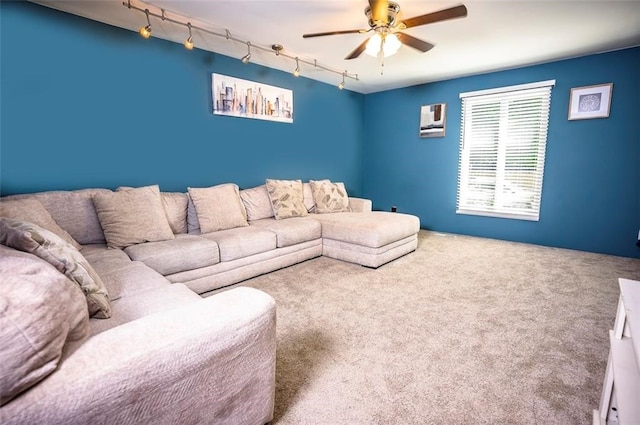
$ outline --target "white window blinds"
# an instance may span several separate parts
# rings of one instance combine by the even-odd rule
[[[539,217],[551,92],[556,80],[460,94],[462,101],[462,118],[458,178],[457,213],[493,216],[537,221]]]

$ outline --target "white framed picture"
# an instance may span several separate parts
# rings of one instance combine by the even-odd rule
[[[219,74],[212,73],[212,92],[213,114],[255,119],[292,123],[294,118],[293,105],[293,94],[292,90]]]
[[[424,105],[421,107],[420,118],[420,127],[419,136],[423,138],[434,137],[444,137],[445,133],[445,126],[446,104],[442,103],[437,104]]]
[[[612,93],[613,83],[603,84],[571,88],[569,108],[568,120],[574,120],[598,118],[605,118],[609,117]]]

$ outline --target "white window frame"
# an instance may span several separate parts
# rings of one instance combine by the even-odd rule
[[[462,114],[458,171],[458,180],[456,213],[535,221],[539,220],[551,94],[555,79],[539,82],[470,92],[460,93]],[[514,106],[530,100],[535,99],[539,105],[528,105],[525,113],[528,120],[523,120],[521,114],[515,114]],[[492,114],[480,112],[482,106],[495,109]],[[531,155],[535,156],[534,167],[530,161]]]

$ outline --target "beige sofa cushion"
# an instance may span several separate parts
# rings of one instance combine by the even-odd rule
[[[292,217],[297,217],[306,216],[308,212],[304,202],[303,185],[301,180],[288,180],[266,179],[266,184],[271,202],[273,211],[276,219],[284,219]]]
[[[92,199],[93,194],[103,192],[112,192],[108,189],[98,188],[89,188],[70,191],[52,191],[40,192],[32,194],[24,194],[12,195],[6,198],[10,200],[18,199],[33,198],[41,202],[58,225],[69,233],[73,239],[81,245],[105,243],[105,238]]]
[[[328,180],[323,180],[317,181],[311,180],[310,184],[315,205],[315,213],[321,214],[326,213],[343,212],[347,212],[351,211],[349,207],[349,200],[343,183],[333,183]]]
[[[247,219],[250,221],[263,219],[273,217],[274,215],[268,191],[266,185],[261,185],[256,187],[240,191],[240,196],[247,213]]]
[[[124,248],[134,244],[155,241],[173,239],[174,235],[169,224],[163,206],[158,185],[153,185],[133,189],[107,193],[98,193],[93,196],[95,206],[108,246],[112,248]]]
[[[169,224],[173,233],[178,234],[187,233],[187,220],[188,196],[186,193],[174,192],[161,192],[161,198],[163,207]],[[122,186],[117,189],[118,191],[135,189],[134,187]]]
[[[282,248],[321,238],[322,234],[322,228],[320,222],[310,217],[298,217],[285,220],[277,220],[273,218],[269,218],[260,220],[252,221],[251,226],[259,227],[270,231],[276,234],[277,240],[277,247]]]
[[[110,305],[109,296],[105,287],[100,278],[88,262],[79,251],[55,234],[37,226],[31,223],[5,218],[0,218],[0,244],[36,255],[50,264],[77,284],[85,294],[89,315],[101,318],[110,318]]]
[[[219,247],[219,253],[221,262],[226,262],[277,249],[276,234],[270,231],[253,226],[241,227],[203,234],[202,237],[215,241]]]
[[[206,233],[235,228],[240,227],[248,226],[246,214],[243,203],[240,198],[239,190],[236,184],[228,183],[205,188],[195,188],[189,187],[188,191],[195,208],[201,232]]]
[[[124,296],[113,303],[113,312],[112,317],[108,320],[89,320],[89,337],[116,327],[153,314],[162,314],[167,311],[180,307],[188,303],[197,303],[202,301],[201,297],[181,283],[167,284],[137,291]],[[151,270],[140,263],[134,263],[145,269],[150,273],[156,273]]]
[[[206,267],[219,263],[220,259],[218,245],[214,241],[201,236],[184,234],[186,235],[177,235],[175,239],[164,241],[152,242],[130,246],[124,250],[131,259],[136,261],[140,261],[164,276],[184,271]]]
[[[50,214],[45,208],[40,201],[34,198],[24,198],[12,200],[0,200],[0,217],[5,217],[30,222],[50,231],[54,233],[66,241],[77,249],[81,246],[63,229],[57,224]]]
[[[420,222],[418,217],[407,214],[377,211],[359,213],[351,212],[328,214],[319,214],[313,217],[322,223],[323,244],[329,239],[370,248],[379,248],[416,234],[420,229]]]
[[[52,266],[36,256],[0,245],[0,348],[0,406],[4,405],[16,396],[40,381],[55,370],[59,362],[66,341],[80,339],[86,334],[88,322],[87,302],[80,288]]]

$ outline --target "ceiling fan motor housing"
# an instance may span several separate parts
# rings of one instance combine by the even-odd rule
[[[396,17],[400,10],[400,6],[394,2],[388,2],[387,19],[387,23],[382,23],[382,24],[388,26],[394,26]],[[367,17],[369,26],[372,28],[379,26],[381,23],[380,23],[376,23],[372,18],[372,14],[371,7],[368,5],[365,9],[365,14]]]

